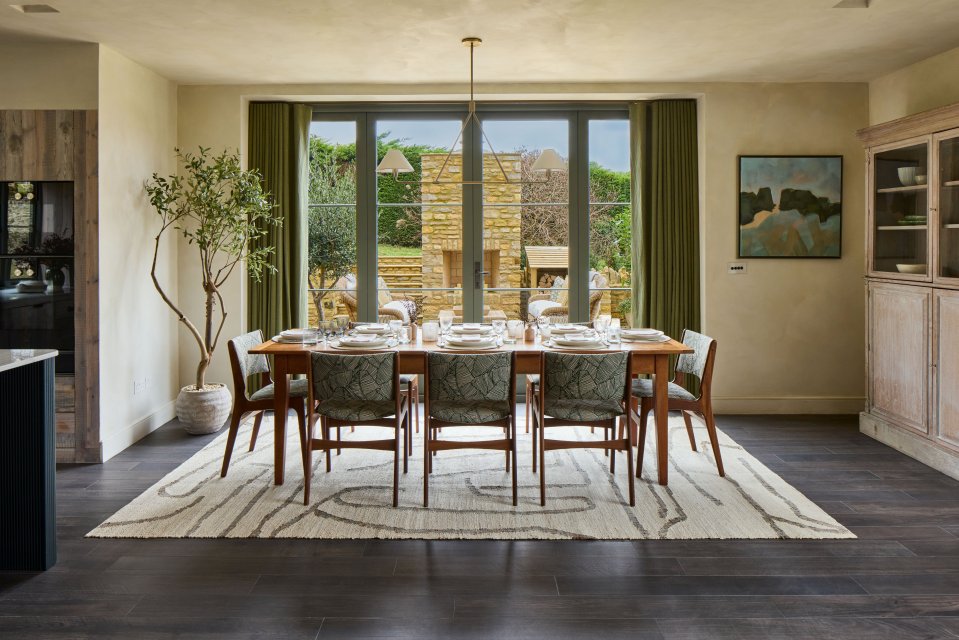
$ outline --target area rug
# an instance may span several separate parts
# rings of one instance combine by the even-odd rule
[[[501,539],[663,539],[856,538],[853,534],[720,431],[719,438],[727,477],[718,477],[704,425],[694,420],[698,452],[692,452],[682,419],[670,418],[670,464],[668,488],[656,484],[655,443],[651,427],[643,475],[636,485],[636,507],[627,506],[626,455],[618,454],[616,474],[609,474],[609,460],[601,450],[564,450],[547,452],[547,506],[539,505],[539,478],[531,472],[531,436],[522,433],[519,442],[519,506],[511,505],[511,482],[501,452],[458,450],[439,452],[431,479],[430,508],[422,507],[422,435],[416,437],[408,474],[401,475],[399,508],[391,507],[392,453],[345,449],[333,459],[333,471],[326,474],[323,456],[315,452],[311,505],[303,506],[303,476],[299,442],[292,419],[288,429],[286,483],[278,487],[273,484],[273,434],[270,419],[264,420],[255,452],[246,451],[252,422],[247,420],[241,430],[227,478],[218,477],[226,440],[223,434],[87,535],[91,537],[116,538]],[[490,429],[447,429],[443,437],[489,438]],[[590,439],[588,428],[551,430],[551,437]],[[379,428],[359,428],[343,438],[383,438]]]

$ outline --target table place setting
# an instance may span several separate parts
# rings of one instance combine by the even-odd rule
[[[364,334],[356,334],[354,335],[348,335],[329,343],[329,346],[335,349],[348,350],[380,350],[394,347],[399,343],[390,335]]]
[[[280,334],[271,338],[274,342],[286,344],[316,344],[318,341],[318,333],[315,329],[307,328],[298,328],[281,331]]]
[[[488,350],[498,348],[501,344],[499,337],[490,332],[480,334],[470,333],[457,334],[454,330],[439,346],[452,350]]]
[[[555,335],[551,335],[544,346],[548,348],[572,350],[593,349],[605,349],[611,346],[603,337],[593,332],[583,332],[581,328],[579,333],[571,333]]]

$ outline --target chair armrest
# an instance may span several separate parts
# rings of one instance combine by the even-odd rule
[[[544,310],[541,314],[543,316],[568,316],[569,312],[567,306],[558,306],[554,307],[550,307]]]
[[[384,307],[380,307],[378,310],[379,317],[388,316],[392,319],[403,320],[403,314],[398,310]]]
[[[550,294],[536,294],[529,297],[528,302],[531,302],[543,300],[550,300]]]

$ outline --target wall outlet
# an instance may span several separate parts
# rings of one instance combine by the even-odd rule
[[[727,272],[730,274],[745,274],[747,271],[747,263],[743,262],[729,262],[727,268]]]
[[[143,393],[146,389],[148,385],[148,379],[144,377],[145,378],[136,379],[134,380],[133,389],[133,395],[137,395]]]

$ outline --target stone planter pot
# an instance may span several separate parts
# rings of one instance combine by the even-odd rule
[[[208,384],[204,389],[196,391],[192,385],[183,387],[178,395],[175,406],[177,416],[187,433],[198,435],[214,433],[222,428],[230,414],[232,406],[232,397],[227,387],[222,384]]]

